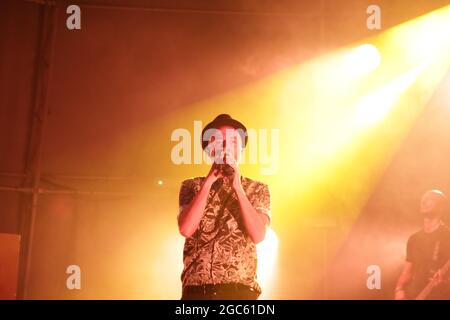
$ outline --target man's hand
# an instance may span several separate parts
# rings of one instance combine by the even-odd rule
[[[222,173],[219,169],[218,165],[214,162],[205,180],[209,185],[211,185],[217,180],[222,177]]]
[[[241,175],[239,169],[239,168],[235,162],[236,161],[230,161],[229,165],[234,169],[234,174],[230,177],[228,178],[234,191],[238,192],[239,191],[243,190],[242,188],[241,179]]]
[[[436,285],[437,285],[443,282],[448,282],[446,283],[450,284],[450,278],[447,278],[446,280],[444,273],[442,269],[439,269],[433,276],[430,280],[434,281]]]

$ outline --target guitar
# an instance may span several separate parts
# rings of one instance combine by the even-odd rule
[[[419,294],[415,299],[416,300],[425,300],[435,287],[440,283],[439,280],[440,279],[433,279],[435,278],[431,279],[427,285]],[[450,260],[448,260],[446,264],[440,269],[442,273],[443,276],[445,277],[450,268]]]

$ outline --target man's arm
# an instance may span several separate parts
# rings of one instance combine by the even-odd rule
[[[180,213],[178,217],[178,225],[180,233],[185,237],[188,238],[192,236],[196,230],[203,216],[206,205],[209,192],[213,183],[218,179],[220,175],[217,169],[213,166],[210,171],[208,175],[204,180],[202,185],[199,191],[192,200]]]
[[[241,187],[235,190],[238,200],[242,214],[244,225],[252,241],[256,244],[262,241],[265,237],[266,227],[269,223],[269,219],[267,215],[257,212],[248,199],[241,185]]]
[[[404,289],[407,284],[411,281],[412,277],[412,263],[408,261],[406,261],[403,268],[402,272],[397,282],[397,283],[395,291],[395,300],[405,300],[406,298],[405,289]]]
[[[266,227],[269,223],[269,217],[265,214],[257,211],[249,200],[241,184],[241,175],[238,167],[234,162],[230,164],[234,169],[234,175],[232,178],[232,187],[236,194],[240,207],[245,228],[251,239],[256,244],[264,240],[266,231]]]

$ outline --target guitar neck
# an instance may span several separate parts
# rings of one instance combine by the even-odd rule
[[[416,298],[415,300],[425,300],[427,297],[431,292],[435,286],[435,284],[433,280],[431,280],[427,285],[420,293]]]
[[[437,284],[435,280],[433,278],[427,285],[420,293],[416,298],[415,300],[425,300]],[[448,260],[444,267],[440,269],[443,275],[447,274],[447,273],[450,268],[450,260]]]

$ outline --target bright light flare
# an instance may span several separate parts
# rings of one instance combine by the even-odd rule
[[[380,65],[381,61],[381,55],[377,47],[371,44],[363,44],[350,51],[347,57],[346,70],[351,74],[364,74],[372,71],[376,69]]]
[[[355,111],[355,121],[358,126],[367,128],[377,124],[384,120],[389,114],[393,106],[401,96],[412,84],[423,70],[425,65],[416,68],[400,76],[381,88],[363,97],[356,106]]]
[[[257,275],[258,281],[261,287],[263,292],[260,298],[266,299],[270,299],[273,291],[272,285],[273,286],[275,270],[275,266],[278,250],[278,246],[279,242],[276,234],[271,228],[267,228],[265,238],[262,242],[257,245],[258,265]]]

